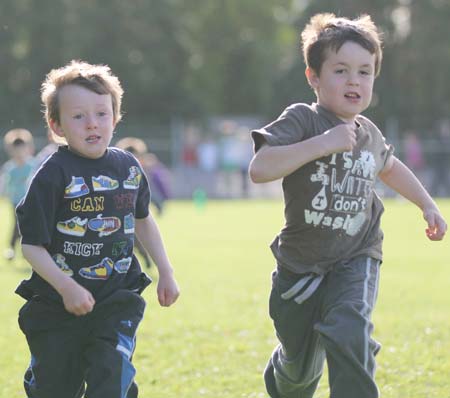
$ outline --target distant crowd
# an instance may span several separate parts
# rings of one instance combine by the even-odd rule
[[[11,215],[13,213],[12,228],[7,248],[3,256],[8,260],[14,259],[16,254],[15,249],[20,236],[14,209],[25,195],[32,177],[41,165],[58,149],[58,145],[62,144],[54,134],[49,130],[47,134],[48,143],[36,153],[33,136],[30,131],[20,128],[9,130],[5,135],[3,141],[3,146],[8,156],[8,160],[0,167],[0,195],[7,199],[11,207]],[[142,139],[133,137],[126,137],[117,141],[114,146],[132,153],[140,162],[147,176],[151,192],[151,203],[155,207],[157,214],[162,215],[165,202],[171,195],[169,170],[162,164],[154,153],[149,152],[146,144]],[[149,256],[137,241],[136,246],[142,256],[147,267],[151,264]]]
[[[417,176],[428,189],[433,196],[450,196],[450,120],[444,120],[439,123],[434,136],[429,140],[429,144],[425,145],[416,132],[410,130],[405,133],[404,137],[401,157],[405,163]]]

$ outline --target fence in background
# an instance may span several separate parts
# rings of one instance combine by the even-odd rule
[[[254,198],[258,197],[277,198],[281,196],[280,182],[265,184],[254,184],[249,181],[247,171],[253,148],[249,132],[253,128],[261,126],[264,122],[256,117],[221,117],[202,122],[186,123],[175,118],[168,124],[132,124],[125,121],[120,124],[111,144],[117,140],[126,136],[135,136],[143,139],[149,148],[169,170],[169,180],[170,190],[173,198],[190,198],[199,192],[212,198],[226,199],[231,198]],[[438,196],[450,196],[450,145],[443,147],[433,136],[418,142],[422,161],[415,165],[409,165],[431,194]],[[388,141],[395,145],[395,155],[408,164],[411,160],[408,154],[408,139],[398,139],[399,134],[387,133]],[[46,131],[42,125],[30,129],[35,137],[35,146],[37,151],[47,144]],[[378,188],[384,195],[390,196],[394,193],[380,184]],[[0,141],[0,163],[4,162],[7,158]]]

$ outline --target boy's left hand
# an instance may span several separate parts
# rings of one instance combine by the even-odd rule
[[[175,279],[171,274],[160,274],[157,289],[158,300],[161,306],[165,306],[167,307],[173,304],[178,298],[180,293],[179,288]]]
[[[430,240],[435,241],[442,240],[447,230],[447,225],[445,221],[438,210],[434,208],[430,209],[424,209],[423,214],[424,218],[428,224],[428,227],[425,232],[427,236]]]

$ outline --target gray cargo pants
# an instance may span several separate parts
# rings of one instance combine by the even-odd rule
[[[273,282],[269,305],[269,312],[274,324],[280,345],[276,347],[267,365],[264,375],[267,391],[272,398],[312,398],[323,371],[324,360],[327,360],[329,372],[330,398],[377,398],[379,394],[374,378],[375,368],[375,357],[381,346],[371,338],[372,329],[371,314],[377,297],[380,262],[369,257],[358,257],[347,262],[337,263],[332,270],[323,277],[311,274],[295,275],[282,269],[273,272]]]

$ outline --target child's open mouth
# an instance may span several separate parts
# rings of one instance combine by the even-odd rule
[[[95,143],[99,141],[101,137],[96,135],[91,135],[93,136],[89,136],[86,140],[87,143]]]
[[[357,100],[361,98],[361,97],[358,93],[352,92],[348,93],[347,94],[346,92],[345,97],[351,100]]]

